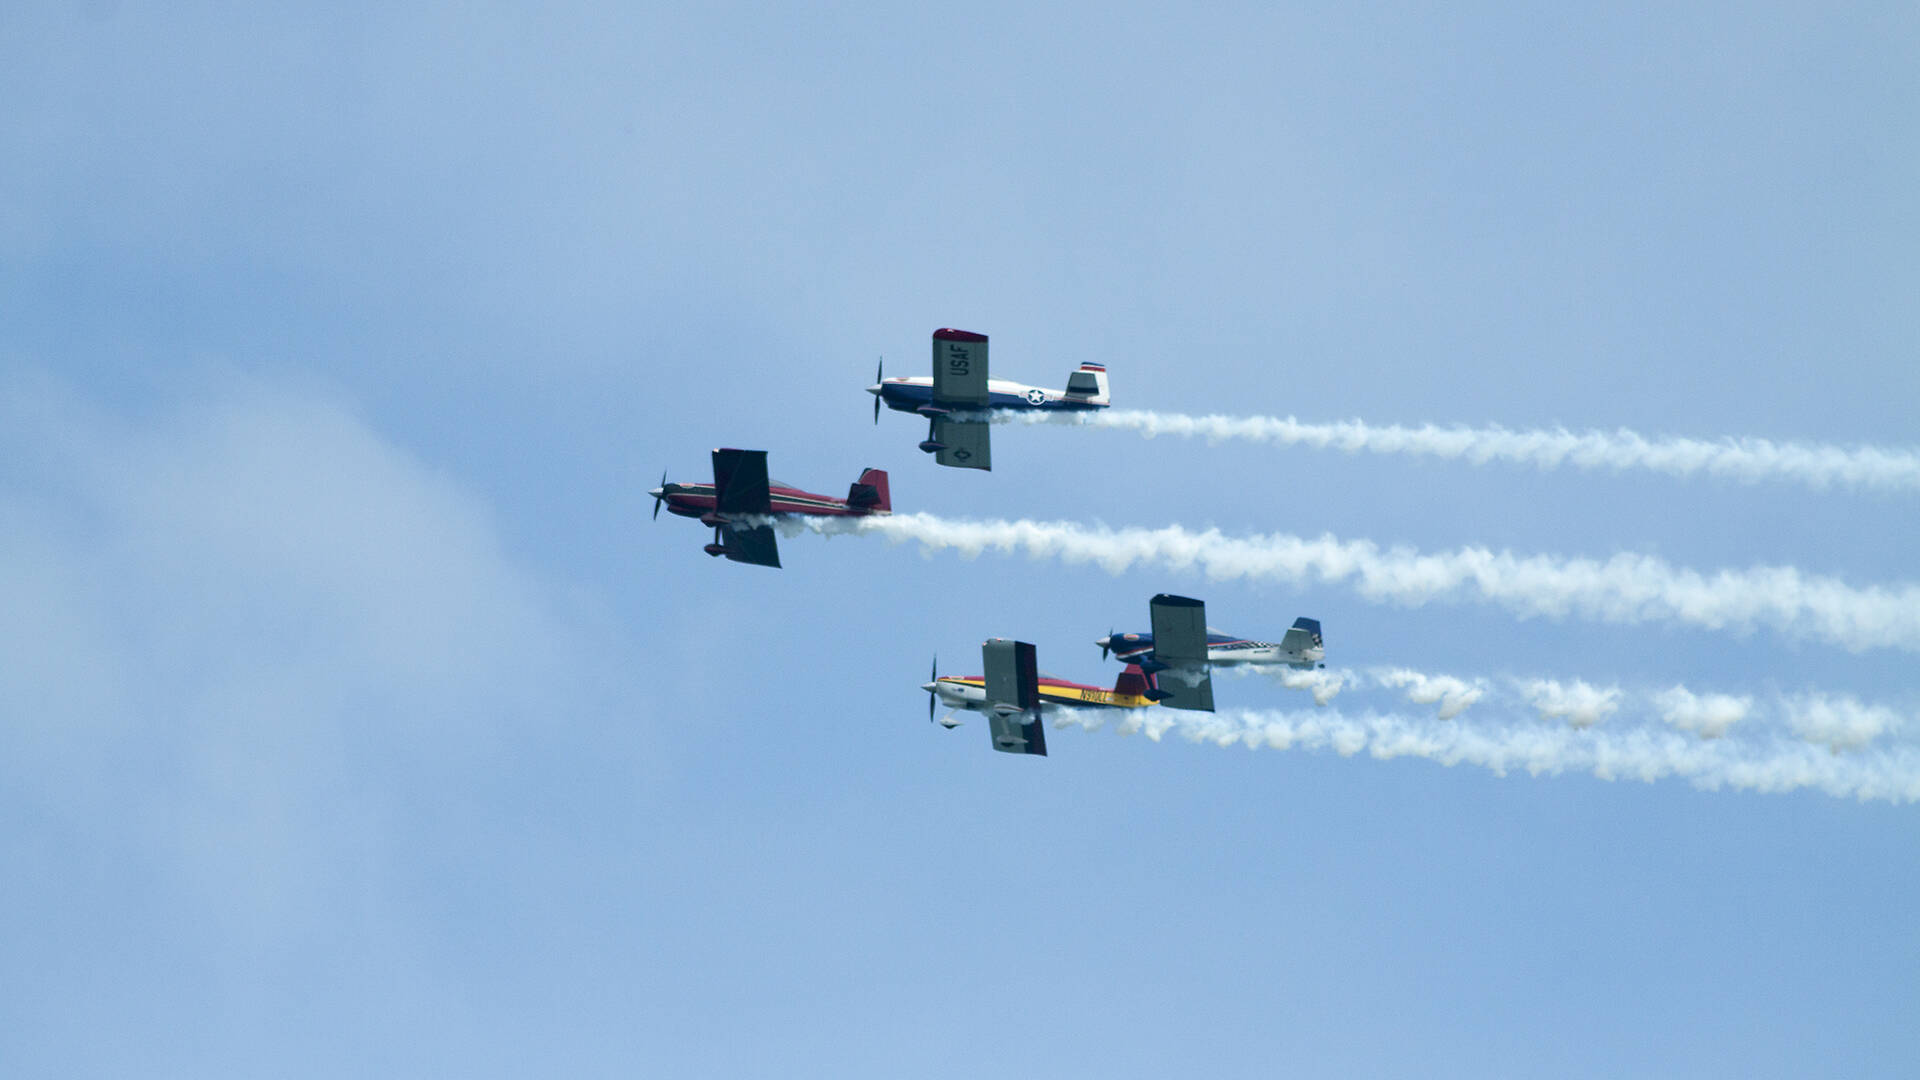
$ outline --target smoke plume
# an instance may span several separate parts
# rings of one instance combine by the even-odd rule
[[[1680,684],[1656,695],[1654,701],[1664,720],[1678,729],[1692,732],[1704,738],[1721,738],[1733,725],[1746,717],[1753,708],[1753,700],[1749,697],[1739,697],[1723,694],[1696,695]]]
[[[1521,689],[1543,719],[1563,718],[1573,727],[1584,728],[1594,726],[1617,709],[1621,693],[1617,687],[1601,689],[1577,679],[1565,684],[1553,679],[1535,679],[1522,682]]]
[[[1452,676],[1434,676],[1402,668],[1378,673],[1375,677],[1381,685],[1390,688],[1405,688],[1407,700],[1417,704],[1439,704],[1438,717],[1444,720],[1455,718],[1482,697],[1487,689],[1480,682],[1470,683]]]
[[[1605,559],[1515,554],[1475,546],[1428,554],[1406,547],[1382,548],[1370,541],[1274,534],[1231,537],[1214,530],[1119,528],[1026,520],[960,521],[916,513],[854,518],[806,518],[805,527],[824,533],[878,534],[897,541],[915,541],[928,551],[953,549],[969,559],[989,550],[1096,565],[1116,575],[1138,564],[1176,571],[1199,572],[1214,580],[1249,580],[1285,583],[1350,583],[1367,599],[1413,606],[1436,600],[1470,598],[1500,606],[1521,616],[1578,617],[1613,623],[1675,622],[1708,629],[1745,633],[1763,625],[1856,651],[1884,647],[1920,652],[1920,585],[1858,587],[1783,565],[1705,572],[1674,566],[1654,556],[1624,553]]]
[[[1157,742],[1172,731],[1194,742],[1253,749],[1331,750],[1345,757],[1364,753],[1376,759],[1419,758],[1446,765],[1471,764],[1504,776],[1518,769],[1535,776],[1586,773],[1604,780],[1682,778],[1699,788],[1778,793],[1811,788],[1838,797],[1906,803],[1920,800],[1920,753],[1905,745],[1874,753],[1839,753],[1801,741],[1780,738],[1702,739],[1668,729],[1643,726],[1618,731],[1534,722],[1474,723],[1382,714],[1350,716],[1331,710],[1280,712],[1241,711],[1212,714],[1153,708],[1134,711],[1114,726],[1122,734],[1143,733]],[[1099,726],[1096,713],[1074,710],[1054,714],[1054,726]]]
[[[1481,465],[1497,461],[1551,471],[1564,465],[1582,469],[1639,470],[1683,478],[1698,475],[1747,483],[1767,481],[1797,483],[1816,490],[1839,489],[1906,493],[1920,491],[1920,451],[1903,448],[1829,445],[1728,437],[1712,440],[1678,437],[1648,437],[1627,429],[1571,431],[1562,428],[1515,431],[1500,427],[1372,425],[1359,420],[1312,424],[1290,417],[1190,415],[1112,409],[1093,412],[999,413],[1008,422],[1059,423],[1133,431],[1147,438],[1165,435],[1221,441],[1232,440],[1291,447],[1432,457]]]

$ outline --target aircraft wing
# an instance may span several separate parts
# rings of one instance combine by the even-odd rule
[[[717,512],[737,514],[769,513],[771,509],[766,452],[731,449],[714,449],[712,455]]]
[[[1003,639],[993,639],[984,643],[982,649],[987,710],[993,747],[998,751],[1046,757],[1044,729],[1040,719],[1037,665],[1034,646],[1028,643]]]
[[[985,408],[989,402],[988,379],[988,339],[986,335],[945,328],[934,331],[932,340],[933,366],[932,400],[935,405]]]
[[[933,422],[932,438],[937,442],[945,447],[935,453],[938,465],[991,470],[990,441],[990,424],[936,417]]]
[[[1206,620],[1204,601],[1168,594],[1158,594],[1151,599],[1150,608],[1155,659],[1168,664],[1204,664],[1207,660]]]
[[[721,524],[720,529],[725,555],[729,560],[779,568],[780,564],[775,534],[772,526],[764,524],[752,527],[743,527],[732,524]]]
[[[1199,711],[1214,711],[1208,656],[1204,602],[1195,599],[1160,593],[1150,601],[1154,660],[1168,667],[1156,675],[1157,688],[1164,693],[1159,704],[1169,707]]]

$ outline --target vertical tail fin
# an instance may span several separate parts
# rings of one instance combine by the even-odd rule
[[[851,508],[877,512],[890,512],[891,508],[888,475],[884,470],[870,468],[863,471],[858,480],[851,485],[847,501]]]
[[[1084,363],[1069,376],[1065,392],[1068,399],[1096,405],[1106,405],[1110,403],[1108,379],[1104,363]]]
[[[1297,619],[1281,640],[1281,648],[1295,658],[1286,661],[1296,667],[1309,668],[1325,658],[1325,650],[1319,621],[1309,617],[1302,617]]]
[[[1127,665],[1116,681],[1113,691],[1116,695],[1145,696],[1151,688],[1148,680],[1138,665]]]

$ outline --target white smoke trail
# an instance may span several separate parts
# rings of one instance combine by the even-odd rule
[[[1543,719],[1565,718],[1575,728],[1591,727],[1617,710],[1621,692],[1617,687],[1602,689],[1577,679],[1565,684],[1553,679],[1533,679],[1522,682],[1522,691]]]
[[[1274,674],[1278,681],[1287,688],[1308,691],[1318,706],[1326,706],[1343,688],[1348,680],[1345,672],[1321,669],[1303,669],[1281,668]]]
[[[1396,667],[1341,672],[1342,680],[1355,688],[1403,690],[1406,700],[1418,704],[1439,703],[1438,719],[1452,719],[1483,697],[1509,708],[1533,707],[1544,720],[1560,719],[1573,728],[1587,728],[1618,713],[1655,720],[1703,739],[1724,738],[1736,724],[1766,724],[1772,730],[1836,752],[1857,749],[1906,728],[1902,714],[1892,706],[1864,703],[1851,696],[1820,693],[1772,694],[1770,704],[1752,696],[1695,691],[1681,684],[1662,689],[1598,687],[1579,679],[1564,680],[1536,677],[1468,680]],[[1503,693],[1500,680],[1510,689]]]
[[[1299,669],[1288,666],[1245,663],[1212,665],[1213,677],[1231,676],[1240,678],[1263,677],[1287,689],[1307,691],[1318,705],[1326,705],[1350,683],[1365,685],[1365,676],[1347,669]]]
[[[1473,764],[1502,776],[1519,769],[1535,776],[1585,772],[1604,780],[1682,778],[1706,790],[1730,789],[1772,793],[1811,789],[1839,797],[1907,803],[1920,800],[1920,753],[1908,745],[1871,753],[1845,753],[1786,739],[1703,739],[1657,728],[1641,727],[1618,731],[1530,723],[1484,724],[1390,715],[1347,716],[1335,711],[1199,713],[1152,707],[1128,716],[1116,726],[1123,735],[1143,732],[1156,742],[1172,730],[1191,740],[1226,747],[1317,750],[1328,748],[1348,757],[1364,752],[1377,759],[1416,757],[1446,765]],[[1063,711],[1054,715],[1054,726],[1099,726],[1091,711]]]
[[[1482,697],[1487,688],[1479,682],[1470,683],[1452,676],[1433,676],[1403,668],[1387,670],[1375,676],[1378,682],[1388,688],[1405,688],[1407,699],[1416,704],[1439,704],[1438,717],[1444,720],[1455,718]]]
[[[1799,483],[1818,491],[1830,488],[1899,492],[1920,491],[1920,450],[1869,446],[1848,447],[1733,437],[1711,440],[1675,437],[1650,438],[1629,430],[1571,432],[1565,429],[1513,431],[1500,427],[1370,425],[1358,420],[1333,423],[1306,423],[1291,417],[1194,416],[1110,409],[1091,412],[999,412],[993,417],[1011,422],[1058,423],[1133,431],[1149,438],[1164,435],[1339,450],[1349,453],[1404,454],[1483,464],[1498,461],[1550,470],[1566,465],[1584,469],[1643,470],[1683,478],[1699,474],[1748,483],[1771,481]]]
[[[1744,719],[1753,709],[1753,698],[1720,694],[1697,695],[1680,684],[1656,695],[1654,702],[1667,723],[1705,738],[1722,738],[1732,726]]]
[[[926,513],[850,518],[805,518],[805,527],[824,533],[878,534],[897,541],[916,541],[929,551],[952,549],[971,559],[987,549],[1096,565],[1116,575],[1141,562],[1176,571],[1198,571],[1215,580],[1352,583],[1367,599],[1413,606],[1460,595],[1474,596],[1524,616],[1580,617],[1618,623],[1665,621],[1743,633],[1765,624],[1799,637],[1820,639],[1854,651],[1882,647],[1920,651],[1920,585],[1854,587],[1834,578],[1804,574],[1792,567],[1765,566],[1707,573],[1673,566],[1653,556],[1622,553],[1605,560],[1518,555],[1473,546],[1429,555],[1404,547],[1384,549],[1369,541],[1342,541],[1328,534],[1314,540],[1285,534],[1228,537],[1215,530],[1088,527],[1068,522],[948,520]]]
[[[1849,696],[1829,697],[1809,695],[1790,700],[1787,704],[1789,726],[1803,739],[1829,747],[1836,754],[1860,748],[1899,726],[1899,716],[1886,706],[1864,704]]]

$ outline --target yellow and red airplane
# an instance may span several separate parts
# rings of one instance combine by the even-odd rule
[[[996,638],[982,643],[984,676],[938,676],[936,664],[932,679],[921,687],[929,693],[929,720],[934,720],[935,704],[945,704],[950,711],[937,721],[950,730],[961,723],[953,711],[966,709],[987,715],[994,749],[1010,753],[1047,756],[1042,715],[1047,709],[1138,708],[1154,706],[1151,683],[1138,665],[1127,666],[1111,690],[1039,674],[1033,644]]]

